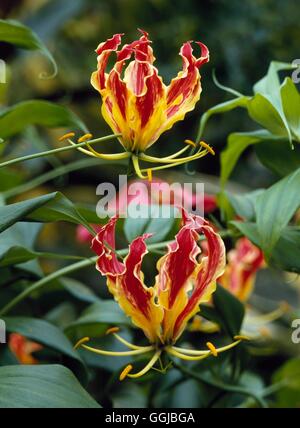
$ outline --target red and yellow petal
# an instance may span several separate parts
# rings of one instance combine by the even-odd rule
[[[209,61],[209,53],[207,47],[200,42],[195,42],[201,47],[201,56],[198,58],[194,57],[192,47],[190,42],[186,42],[182,47],[180,51],[180,55],[183,60],[183,68],[171,82],[167,89],[167,122],[165,125],[165,129],[169,129],[176,122],[183,119],[186,113],[194,109],[195,105],[199,99],[202,90],[200,82],[200,77],[199,68],[205,63]]]
[[[98,70],[92,74],[92,84],[100,93],[102,97],[102,115],[106,121],[115,133],[121,133],[120,142],[127,150],[135,152],[144,151],[154,143],[164,131],[172,127],[175,122],[182,119],[188,111],[192,110],[200,96],[201,90],[199,68],[202,64],[208,61],[208,51],[205,45],[199,42],[201,49],[201,55],[198,59],[193,56],[190,42],[185,43],[182,47],[180,53],[183,59],[183,69],[171,82],[168,88],[164,85],[162,80],[153,64],[155,60],[147,33],[143,30],[140,39],[124,46],[118,51],[118,47],[121,42],[121,34],[117,34],[105,42],[100,44],[97,50],[98,54]],[[117,55],[116,63],[112,70],[106,75],[105,70],[109,56],[114,50]],[[134,58],[124,70],[125,64],[134,54]]]
[[[107,284],[110,291],[123,310],[132,320],[134,324],[143,330],[145,334],[151,342],[156,342],[160,336],[161,322],[163,315],[163,311],[154,301],[154,288],[146,287],[143,280],[143,274],[141,270],[141,266],[143,258],[147,252],[145,240],[150,235],[146,235],[136,238],[130,245],[129,252],[123,262],[118,261],[116,255],[112,250],[115,250],[114,239],[116,218],[112,218],[108,224],[104,226],[93,241],[92,247],[99,256],[97,263],[97,268],[101,273],[107,277]]]
[[[184,212],[184,225],[176,237],[176,241],[169,246],[169,252],[159,260],[157,268],[159,272],[156,282],[156,288],[158,293],[159,303],[165,308],[165,314],[163,322],[163,338],[164,342],[176,341],[182,332],[188,320],[198,311],[199,304],[208,300],[215,289],[215,283],[216,279],[223,272],[225,264],[225,248],[222,240],[213,230],[204,219],[197,216],[189,216]],[[208,247],[208,254],[199,261],[197,259],[200,254],[200,249],[197,244],[199,237],[198,233],[203,233],[207,239]]]
[[[224,271],[226,261],[225,258],[225,248],[222,238],[208,225],[203,225],[201,232],[205,235],[207,242],[207,255],[204,256],[195,270],[193,277],[194,286],[184,310],[179,314],[174,327],[174,338],[177,339],[180,335],[185,327],[188,320],[194,316],[199,310],[199,304],[202,303],[208,302],[216,288],[216,280]]]
[[[219,278],[218,282],[238,298],[242,301],[247,301],[253,290],[257,271],[264,266],[264,259],[262,251],[248,240],[248,238],[244,237],[237,241],[235,248],[228,252],[228,262],[224,274]]]

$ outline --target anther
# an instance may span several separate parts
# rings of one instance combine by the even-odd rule
[[[200,143],[199,144],[213,155],[215,155],[215,151],[206,143],[204,141],[200,141]]]
[[[92,134],[88,133],[86,134],[85,134],[82,136],[77,140],[78,142],[79,143],[90,140],[93,136]]]
[[[120,332],[118,331],[120,330],[119,327],[110,327],[112,328],[108,328],[105,333],[107,335],[114,333]]]
[[[78,349],[81,345],[91,340],[90,339],[89,337],[85,337],[81,339],[75,344],[74,349]]]
[[[196,143],[191,140],[187,139],[183,142],[194,147],[196,147]]]
[[[152,181],[152,170],[150,169],[147,170],[147,175],[149,177],[147,177],[150,184]]]
[[[234,340],[240,340],[244,341],[243,340],[247,341],[251,340],[248,336],[242,335],[235,335],[234,338]]]
[[[130,363],[129,365],[124,368],[119,377],[119,380],[122,381],[126,378],[128,374],[132,371],[133,367]]]
[[[76,135],[75,134],[74,132],[70,132],[68,133],[67,133],[63,135],[60,137],[59,137],[58,141],[62,142],[63,141],[67,139],[72,138]]]
[[[217,357],[218,355],[217,349],[216,348],[211,342],[207,342],[206,345],[211,352],[214,357]]]

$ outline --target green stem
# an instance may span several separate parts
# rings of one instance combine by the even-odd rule
[[[67,275],[76,271],[92,265],[96,263],[98,256],[96,256],[91,258],[80,261],[56,271],[41,279],[34,283],[13,299],[0,311],[0,317],[6,314],[18,304],[34,292],[40,289],[45,285],[54,280],[62,276]],[[148,250],[162,248],[168,245],[171,241],[165,241],[161,243],[153,244],[148,245]],[[128,248],[117,251],[117,255],[123,256],[128,253]]]
[[[84,168],[91,167],[100,163],[104,163],[105,162],[99,159],[84,158],[74,162],[60,166],[39,176],[38,176],[27,182],[8,190],[4,191],[1,195],[6,199],[8,199],[19,195],[47,182],[70,172]]]
[[[198,381],[220,389],[228,392],[242,394],[242,395],[251,396],[258,403],[261,408],[268,408],[267,404],[263,398],[258,396],[253,392],[241,386],[235,385],[230,385],[226,384],[221,381],[217,380],[208,379],[204,376],[198,373],[195,373],[191,370],[173,361],[174,367],[178,369],[181,373],[194,379]]]
[[[35,256],[39,258],[46,258],[62,260],[86,260],[86,257],[73,255],[62,254],[47,252],[34,252]]]
[[[117,138],[121,135],[119,134],[112,134],[107,136],[92,140],[91,140],[76,144],[55,149],[50,150],[43,152],[33,154],[9,160],[4,162],[0,164],[0,168],[18,163],[29,160],[41,157],[43,157],[51,155],[62,152],[76,149],[82,147],[86,146],[88,144],[95,144],[95,143],[107,141],[112,139]]]

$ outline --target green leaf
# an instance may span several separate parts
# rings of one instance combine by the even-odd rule
[[[133,326],[130,320],[123,312],[115,301],[111,300],[104,300],[96,302],[87,308],[75,322],[71,324],[65,329],[68,334],[72,334],[74,330],[80,331],[80,336],[84,336],[86,335],[92,337],[94,333],[96,337],[100,335],[106,330],[108,325],[114,326],[123,325]]]
[[[227,196],[234,210],[236,215],[250,221],[255,218],[255,202],[259,194],[260,194],[265,190],[257,189],[257,190],[243,194],[234,194],[226,191],[226,196]]]
[[[93,290],[84,285],[80,282],[72,278],[67,278],[65,277],[60,279],[60,282],[67,291],[76,298],[85,302],[92,303],[96,301],[100,300],[93,291]]]
[[[10,366],[0,367],[0,408],[100,408],[99,404],[84,390],[72,373],[65,367],[58,365],[45,365],[29,366],[24,365],[20,366]]]
[[[64,356],[66,365],[69,365],[80,378],[85,381],[86,379],[86,373],[84,365],[80,358],[78,353],[74,350],[72,345],[69,340],[60,329],[50,323],[40,319],[25,317],[5,317],[4,320],[6,324],[6,328],[8,332],[15,332],[56,351]]]
[[[272,61],[270,64],[266,75],[255,84],[253,88],[254,93],[260,93],[266,96],[270,97],[275,104],[279,102],[280,85],[280,81],[278,76],[278,72],[282,70],[291,70],[295,67],[291,63],[287,63],[275,61]]]
[[[32,248],[38,233],[42,225],[33,223],[16,223],[7,230],[2,232],[0,242],[0,267],[23,263],[36,258],[36,254]]]
[[[224,113],[232,110],[238,107],[246,107],[247,103],[248,97],[244,96],[240,97],[238,97],[228,101],[224,102],[212,107],[209,109],[202,115],[199,126],[199,130],[196,139],[198,142],[204,134],[204,130],[207,122],[212,115]]]
[[[281,180],[259,195],[256,201],[256,220],[260,242],[260,246],[263,250],[268,258],[270,255],[281,234],[282,230],[285,228],[296,211],[300,204],[300,168],[288,176]]]
[[[272,252],[270,262],[272,265],[279,269],[291,272],[300,273],[300,227],[286,227],[282,232],[280,237]]]
[[[273,249],[268,261],[269,265],[282,270],[291,272],[300,273],[300,228],[298,227],[289,226],[284,228],[278,241]],[[248,237],[255,245],[260,246],[260,239],[257,226],[255,223],[235,221],[230,222],[244,235]]]
[[[72,202],[59,192],[54,192],[52,193],[5,206],[0,206],[0,233],[19,221],[30,220],[40,222],[67,221],[78,224],[81,224],[90,229],[89,225],[85,220],[77,211]]]
[[[56,192],[54,197],[47,204],[43,205],[30,213],[27,218],[34,221],[43,222],[68,221],[77,224],[82,224],[90,230],[90,226],[85,220],[79,213],[72,202],[62,194],[60,192]]]
[[[112,396],[113,406],[115,408],[119,408],[123,409],[128,408],[132,408],[134,403],[135,408],[147,408],[147,396],[145,391],[138,385],[134,383],[124,383],[120,385],[120,386]]]
[[[21,48],[28,50],[38,50],[43,54],[49,59],[53,66],[54,71],[52,76],[47,76],[44,72],[41,77],[54,77],[57,73],[57,66],[55,61],[52,55],[47,48],[40,39],[31,29],[16,21],[12,20],[4,20],[0,19],[0,41],[9,43]]]
[[[173,208],[168,206],[168,210],[170,207],[170,214],[164,218],[164,214],[163,207],[156,205],[149,206],[149,210],[151,210],[146,218],[138,218],[126,217],[124,224],[124,232],[128,242],[132,242],[135,238],[142,235],[146,233],[151,233],[154,235],[146,241],[151,244],[163,241],[170,232],[171,231],[176,220],[174,217],[175,211]],[[151,213],[158,213],[157,218],[153,217]]]
[[[255,147],[256,153],[260,161],[264,166],[280,176],[283,177],[289,174],[300,167],[300,145],[295,145],[294,150],[291,150],[290,147],[286,141],[265,141]]]
[[[276,141],[280,138],[278,136],[274,136],[266,130],[256,130],[256,131],[241,133],[233,133],[229,135],[227,147],[222,151],[221,156],[221,184],[224,186],[241,155],[249,146],[260,143],[264,141]]]
[[[52,194],[45,195],[35,198],[12,204],[4,206],[0,206],[0,233],[11,226],[15,223],[26,218],[26,216],[38,208],[46,204],[50,201],[56,197],[56,193],[50,193]]]
[[[234,296],[223,287],[219,285],[217,289],[213,295],[213,302],[216,310],[222,319],[222,323],[224,327],[226,332],[232,337],[240,333],[240,331],[244,317],[245,311],[243,304]]]
[[[248,101],[248,112],[251,118],[265,128],[271,133],[275,135],[285,137],[283,138],[288,138],[291,143],[292,139],[288,125],[284,115],[281,109],[277,108],[264,96],[258,93],[252,99]]]
[[[65,107],[48,101],[40,100],[29,100],[16,104],[0,111],[0,137],[6,139],[15,135],[23,131],[27,127],[31,125],[38,125],[52,128],[55,127],[66,127],[72,129],[77,128],[85,132],[86,132],[86,128],[84,124],[75,114]]]
[[[300,408],[300,358],[298,357],[290,360],[286,363],[277,371],[273,377],[273,381],[275,385],[278,383],[282,384],[282,387],[277,390],[276,396],[277,400],[276,405],[282,408],[291,407]]]
[[[251,240],[255,245],[259,246],[259,236],[256,223],[250,222],[235,221],[231,221],[230,224],[231,224],[237,228],[240,232]]]
[[[296,85],[293,83],[292,79],[288,77],[284,81],[281,87],[281,95],[283,108],[285,116],[287,120],[292,133],[298,140],[300,143],[300,94],[297,89]]]

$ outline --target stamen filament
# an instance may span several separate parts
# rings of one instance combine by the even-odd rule
[[[166,348],[167,353],[184,360],[191,361],[196,361],[204,359],[212,355],[212,352],[207,350],[205,355],[192,356],[186,355],[174,349],[174,347],[169,347],[171,348]]]
[[[169,163],[166,165],[150,168],[152,169],[152,171],[160,170],[168,168],[192,161],[200,158],[203,157],[208,154],[208,152],[207,150],[203,150],[197,154],[190,157],[186,158],[186,160],[177,160],[175,159],[173,163]],[[147,171],[147,169],[141,169],[140,172],[142,173]]]
[[[259,323],[265,323],[275,321],[286,313],[288,309],[288,305],[283,302],[278,308],[268,313],[260,315],[253,316],[249,316],[249,320],[250,322]]]
[[[173,351],[181,353],[191,355],[200,355],[198,356],[212,354],[211,350],[208,351],[204,350],[196,350],[178,347],[173,346],[172,349]],[[215,348],[218,354],[219,353],[226,351],[238,345],[241,341],[248,340],[249,340],[249,338],[245,336],[235,336],[236,340],[228,345],[219,348]]]
[[[147,162],[156,163],[166,163],[166,164],[170,163],[185,162],[192,158],[195,159],[197,158],[199,154],[204,152],[205,151],[200,148],[200,150],[196,153],[194,155],[181,158],[177,159],[169,158],[171,157],[160,158],[149,156],[143,153],[140,154],[139,157],[142,160]],[[204,150],[206,151],[207,154],[208,152],[208,150]]]
[[[122,152],[113,154],[104,154],[100,153],[93,148],[88,142],[87,145],[87,146],[89,149],[96,157],[107,160],[118,160],[128,158],[130,155],[130,153],[125,151],[126,152]]]
[[[137,378],[142,376],[150,370],[154,365],[159,358],[161,354],[162,351],[161,350],[157,350],[150,360],[146,366],[140,371],[134,374],[127,373],[127,377],[133,378]]]
[[[145,348],[149,348],[150,347],[142,346],[135,345],[127,341],[127,340],[115,333],[113,333],[113,336],[120,342],[129,348],[135,350],[145,350]]]
[[[137,156],[133,155],[132,156],[132,161],[134,168],[135,171],[138,177],[142,179],[147,179],[148,177],[149,172],[149,168],[144,170],[147,174],[146,176],[143,175],[139,165],[139,160]]]
[[[97,354],[111,356],[126,356],[137,355],[141,354],[146,353],[154,349],[154,347],[152,346],[144,347],[143,349],[139,349],[130,351],[122,351],[118,352],[112,351],[108,351],[95,348],[82,344],[80,346],[87,350],[88,350]]]
[[[128,158],[130,155],[130,153],[125,151],[125,152],[118,153],[112,154],[102,154],[98,152],[91,147],[91,143],[95,143],[98,142],[96,138],[95,140],[91,140],[87,142],[85,142],[85,145],[90,149],[88,150],[78,146],[79,151],[89,156],[91,156],[99,158],[106,160],[119,160]],[[73,146],[74,146],[78,145],[72,141],[73,140],[68,139],[67,141]]]

